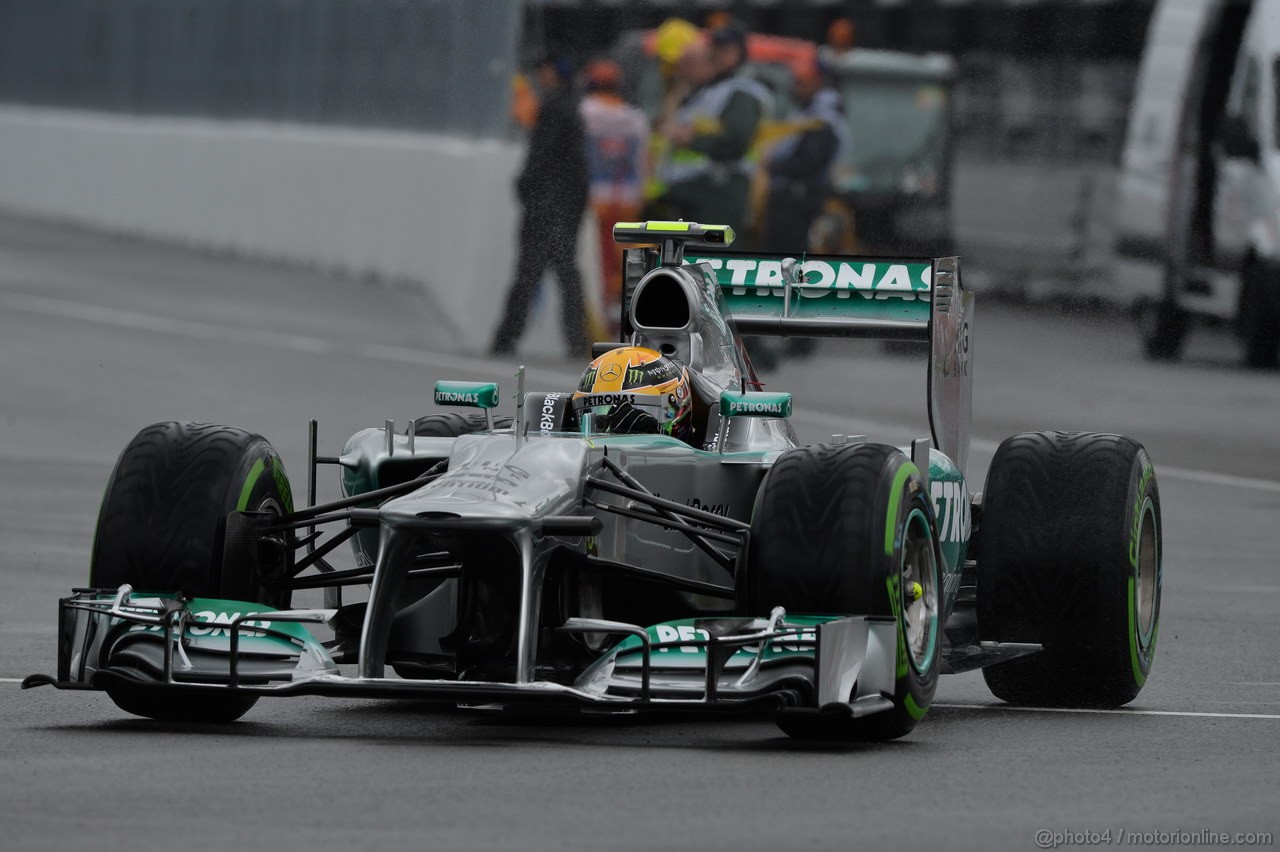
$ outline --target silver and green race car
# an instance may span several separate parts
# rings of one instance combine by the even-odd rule
[[[572,413],[570,388],[527,392],[518,373],[514,418],[497,416],[503,398],[496,383],[439,382],[435,402],[458,409],[422,417],[403,435],[388,425],[355,433],[337,457],[321,457],[312,421],[305,507],[297,507],[281,459],[261,436],[228,427],[178,422],[149,425],[122,451],[105,492],[93,548],[90,585],[61,600],[57,675],[32,675],[23,685],[104,690],[129,713],[160,719],[227,721],[238,718],[263,696],[319,695],[445,700],[468,706],[593,712],[770,712],[787,734],[809,738],[887,740],[907,734],[928,713],[940,674],[981,668],[994,694],[1007,701],[1032,705],[1117,706],[1133,700],[1146,681],[1156,645],[1161,583],[1161,505],[1151,461],[1140,443],[1121,435],[1053,432],[1016,434],[999,445],[981,494],[964,477],[969,448],[974,294],[963,289],[956,257],[917,260],[729,253],[732,230],[679,221],[617,224],[626,252],[622,327],[626,344],[649,347],[687,366],[693,390],[694,437],[602,434]],[[894,447],[849,434],[802,447],[790,423],[791,395],[759,392],[742,335],[905,339],[926,343],[930,435]],[[317,470],[336,466],[346,498],[316,505]],[[289,608],[293,591],[322,588],[323,608]],[[354,551],[350,568],[329,561],[345,543]],[[855,388],[831,388],[832,394],[856,406]]]

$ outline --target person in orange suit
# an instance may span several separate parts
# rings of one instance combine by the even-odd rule
[[[612,334],[616,338],[620,316],[622,265],[622,250],[613,242],[612,226],[619,221],[633,221],[639,217],[644,201],[644,189],[647,178],[647,150],[650,133],[649,123],[643,111],[625,101],[619,94],[623,74],[616,62],[599,59],[588,66],[585,76],[587,93],[580,105],[586,131],[586,143],[591,204],[598,226],[602,266],[603,308]]]

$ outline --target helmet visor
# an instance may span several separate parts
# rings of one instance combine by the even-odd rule
[[[582,394],[573,400],[573,410],[580,416],[585,412],[589,412],[593,418],[609,414],[616,407],[627,404],[641,410],[655,418],[666,432],[672,423],[679,418],[681,411],[680,403],[675,392],[659,393],[639,393],[622,391],[597,394]]]

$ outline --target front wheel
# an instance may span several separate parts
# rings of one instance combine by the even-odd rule
[[[258,511],[285,514],[293,511],[291,489],[280,458],[263,437],[230,427],[182,422],[164,422],[142,429],[122,452],[109,479],[100,512],[91,558],[90,586],[112,590],[127,582],[139,591],[174,592],[189,596],[239,600],[287,607],[288,593],[269,593],[244,560],[223,560],[228,514],[237,511]],[[210,694],[194,707],[186,698],[107,690],[116,705],[133,714],[164,720],[223,722],[239,718],[256,702],[256,696]],[[106,665],[128,665],[127,660],[111,660],[109,648]]]
[[[997,697],[1014,704],[1071,707],[1118,707],[1133,700],[1147,681],[1156,648],[1162,580],[1160,496],[1151,460],[1142,445],[1121,435],[1061,432],[1019,433],[1001,443],[992,461],[984,493],[977,594],[979,632],[983,640],[1042,644],[1043,651],[983,669],[985,681]]]
[[[898,626],[892,709],[855,719],[842,715],[779,715],[778,724],[791,736],[826,739],[889,740],[908,734],[924,715],[933,698],[940,668],[942,580],[936,518],[920,471],[901,451],[881,444],[803,446],[781,455],[760,487],[753,513],[748,555],[738,577],[740,605],[747,615],[760,615],[779,605],[796,614],[893,616]]]

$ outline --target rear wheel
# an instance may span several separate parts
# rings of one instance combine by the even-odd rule
[[[1046,706],[1118,707],[1134,699],[1147,679],[1156,646],[1161,590],[1161,522],[1159,493],[1151,461],[1141,444],[1117,434],[1041,432],[1016,435],[1003,442],[992,460],[984,493],[977,595],[979,629],[982,640],[1043,644],[1043,651],[984,669],[985,681],[996,696],[1011,703]]]
[[[844,715],[779,716],[779,724],[792,736],[831,739],[889,740],[911,732],[932,701],[940,666],[941,559],[936,536],[936,518],[919,470],[901,451],[883,444],[814,445],[789,451],[779,458],[762,483],[753,512],[749,551],[738,580],[740,603],[746,614],[761,615],[780,605],[792,613],[891,616],[898,622],[893,709],[855,719]]]
[[[100,512],[91,558],[90,586],[111,590],[127,583],[139,591],[178,592],[191,597],[229,598],[286,607],[289,594],[264,590],[249,561],[224,559],[228,514],[235,511],[261,511],[283,514],[293,511],[291,489],[280,458],[263,437],[232,427],[169,421],[144,428],[122,452],[109,479]],[[128,712],[157,719],[195,721],[231,721],[244,714],[257,698],[231,694],[206,696],[194,707],[186,699],[107,690],[115,703]]]

